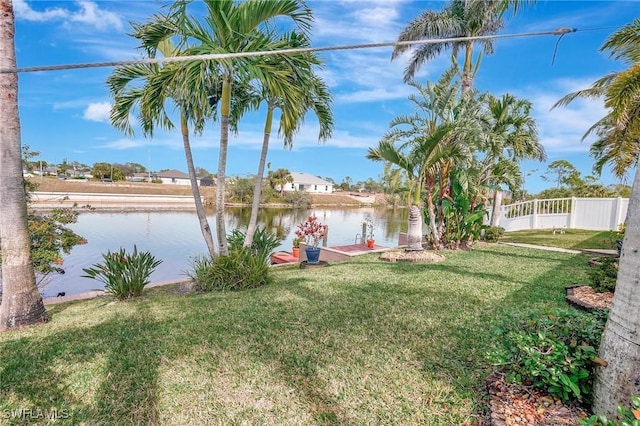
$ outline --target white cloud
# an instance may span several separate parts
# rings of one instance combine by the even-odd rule
[[[41,22],[58,19],[63,19],[68,18],[69,12],[63,9],[57,8],[50,8],[43,11],[35,11],[27,4],[25,0],[14,0],[13,4],[15,13],[17,19],[23,19],[29,21]]]
[[[84,110],[83,118],[90,121],[103,122],[109,122],[110,116],[111,104],[107,102],[100,102],[96,103],[92,103]]]
[[[85,0],[76,1],[79,9],[75,11],[61,8],[49,8],[42,11],[35,10],[24,0],[14,0],[14,8],[17,19],[23,19],[29,21],[42,22],[59,20],[66,24],[81,23],[100,30],[112,29],[121,30],[123,27],[122,20],[118,14],[108,11],[100,9],[96,3]]]
[[[524,94],[532,101],[534,108],[533,115],[537,122],[540,133],[539,137],[540,141],[545,147],[547,154],[551,157],[558,153],[587,153],[593,138],[582,139],[589,128],[607,113],[601,101],[582,99],[576,99],[567,106],[552,108],[557,101],[568,93],[591,86],[592,80],[574,80],[566,79],[553,81],[545,91],[537,90],[530,90]]]
[[[127,139],[120,139],[118,140],[112,141],[105,144],[98,146],[101,148],[114,149],[118,150],[122,150],[140,147],[144,145],[144,142],[142,141]]]

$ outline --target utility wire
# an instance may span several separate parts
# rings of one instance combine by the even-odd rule
[[[234,53],[214,54],[137,59],[120,61],[89,63],[53,65],[13,68],[0,68],[0,74],[51,71],[121,66],[139,64],[151,64],[205,60],[215,60],[248,57],[314,52],[345,50],[398,46],[408,46],[412,45],[445,43],[465,41],[475,41],[496,39],[550,35],[562,36],[568,33],[577,32],[576,28],[559,28],[552,31],[522,33],[499,35],[473,36],[453,38],[430,39],[411,41],[401,41],[346,45],[275,50],[271,51],[243,52]]]

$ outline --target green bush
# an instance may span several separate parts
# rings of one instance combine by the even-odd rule
[[[597,292],[601,293],[606,292],[615,292],[615,289],[618,271],[618,259],[613,257],[602,257],[600,260],[598,265],[589,270],[589,275],[591,282],[590,286]]]
[[[263,228],[257,228],[253,236],[253,240],[250,247],[252,251],[253,255],[263,260],[267,265],[270,264],[270,260],[272,252],[282,243],[282,238],[279,237]],[[242,248],[246,234],[241,231],[236,229],[227,238],[229,249],[229,251],[237,250]]]
[[[501,227],[497,226],[489,226],[491,227],[487,227],[484,231],[484,240],[488,242],[495,242],[497,241],[504,235],[505,229]]]
[[[604,415],[594,415],[586,419],[579,420],[579,426],[640,426],[640,397],[636,396],[631,396],[631,408],[618,407],[618,418],[614,420],[610,420]]]
[[[307,192],[303,191],[286,191],[283,195],[284,201],[293,206],[291,207],[298,208],[309,208],[311,205],[311,197]]]
[[[264,229],[257,228],[254,234],[252,246],[243,247],[245,235],[241,230],[235,230],[227,237],[229,256],[219,256],[214,259],[207,257],[198,257],[193,260],[191,270],[188,274],[194,281],[196,289],[200,291],[227,290],[240,290],[258,287],[266,284],[270,281],[268,274],[271,254],[275,248],[279,246],[282,240],[278,237]]]
[[[148,252],[138,252],[135,245],[132,254],[127,254],[125,248],[120,248],[119,252],[103,254],[104,262],[100,264],[95,264],[90,268],[82,268],[86,275],[81,275],[84,277],[94,279],[104,283],[106,292],[113,295],[119,299],[125,299],[140,296],[144,288],[149,282],[149,278],[153,270],[163,261],[156,258]]]
[[[193,260],[191,270],[188,274],[194,282],[196,290],[207,292],[217,290],[243,290],[258,287],[267,284],[269,281],[268,271],[269,267],[263,260],[254,256],[250,247],[243,247],[236,250],[231,250],[227,256],[219,256],[214,259],[207,257],[198,257]]]
[[[531,385],[543,390],[565,402],[575,399],[589,403],[592,393],[593,365],[608,311],[598,310],[588,313],[571,309],[559,309],[548,313],[534,312],[513,315],[508,322],[495,329],[496,336],[494,349],[488,356],[495,363],[503,367],[509,381]]]

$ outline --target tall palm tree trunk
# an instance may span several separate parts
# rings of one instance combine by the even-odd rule
[[[616,415],[618,406],[629,407],[629,398],[633,395],[640,395],[640,253],[638,249],[640,245],[640,172],[636,172],[626,220],[626,230],[612,306],[603,335],[598,356],[606,362],[607,366],[597,367],[594,385],[594,399],[593,410],[597,413],[604,413],[610,416]]]
[[[181,112],[181,131],[188,172],[189,176],[197,214],[202,234],[205,240],[209,253],[212,258],[217,256],[215,245],[205,210],[200,193],[190,145],[189,133],[187,120],[183,112]]]
[[[491,217],[490,225],[495,227],[499,225],[500,213],[502,201],[502,192],[498,189],[496,189],[493,196],[492,212]]]
[[[472,42],[467,42],[465,49],[465,59],[463,65],[463,73],[461,83],[461,92],[463,95],[469,92],[472,86],[473,80],[472,66],[473,56],[473,46]]]
[[[257,220],[262,190],[263,182],[264,170],[268,151],[270,136],[272,128],[273,114],[274,107],[273,102],[270,102],[268,106],[267,115],[265,122],[263,141],[254,190],[250,218],[246,234],[245,235],[244,246],[248,246],[252,244],[254,234],[257,226]]]
[[[225,220],[224,214],[225,212],[225,183],[226,167],[228,147],[229,121],[231,94],[231,78],[228,74],[223,80],[221,100],[221,115],[220,138],[220,145],[217,177],[216,200],[216,231],[220,255],[224,256],[228,255]]]
[[[434,192],[435,185],[429,181],[427,189],[427,205],[433,244],[433,249],[440,249],[441,247],[440,237],[436,221],[436,214],[432,196],[431,196]]]
[[[30,249],[30,241],[27,220],[26,197],[22,172],[20,125],[17,100],[18,92],[18,78],[16,73],[2,73],[0,78],[0,203],[2,210],[0,217],[0,240],[2,259],[1,267],[3,288],[3,296],[0,305],[0,331],[48,321],[48,315],[36,284],[35,275]],[[8,0],[0,0],[0,68],[15,68],[14,21],[12,2]]]
[[[420,251],[424,250],[422,243],[422,225],[423,221],[422,214],[422,208],[420,204],[421,193],[419,184],[414,193],[414,199],[409,212],[408,221],[407,244],[408,244],[407,251]]]

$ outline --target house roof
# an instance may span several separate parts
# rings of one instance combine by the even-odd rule
[[[317,185],[333,185],[332,183],[318,177],[306,173],[298,172],[290,172],[291,177],[293,178],[293,182],[299,184],[311,185],[309,184]]]
[[[189,175],[185,173],[178,170],[172,169],[174,170],[170,170],[158,173],[155,175],[161,178],[174,178],[185,179],[189,179]]]

